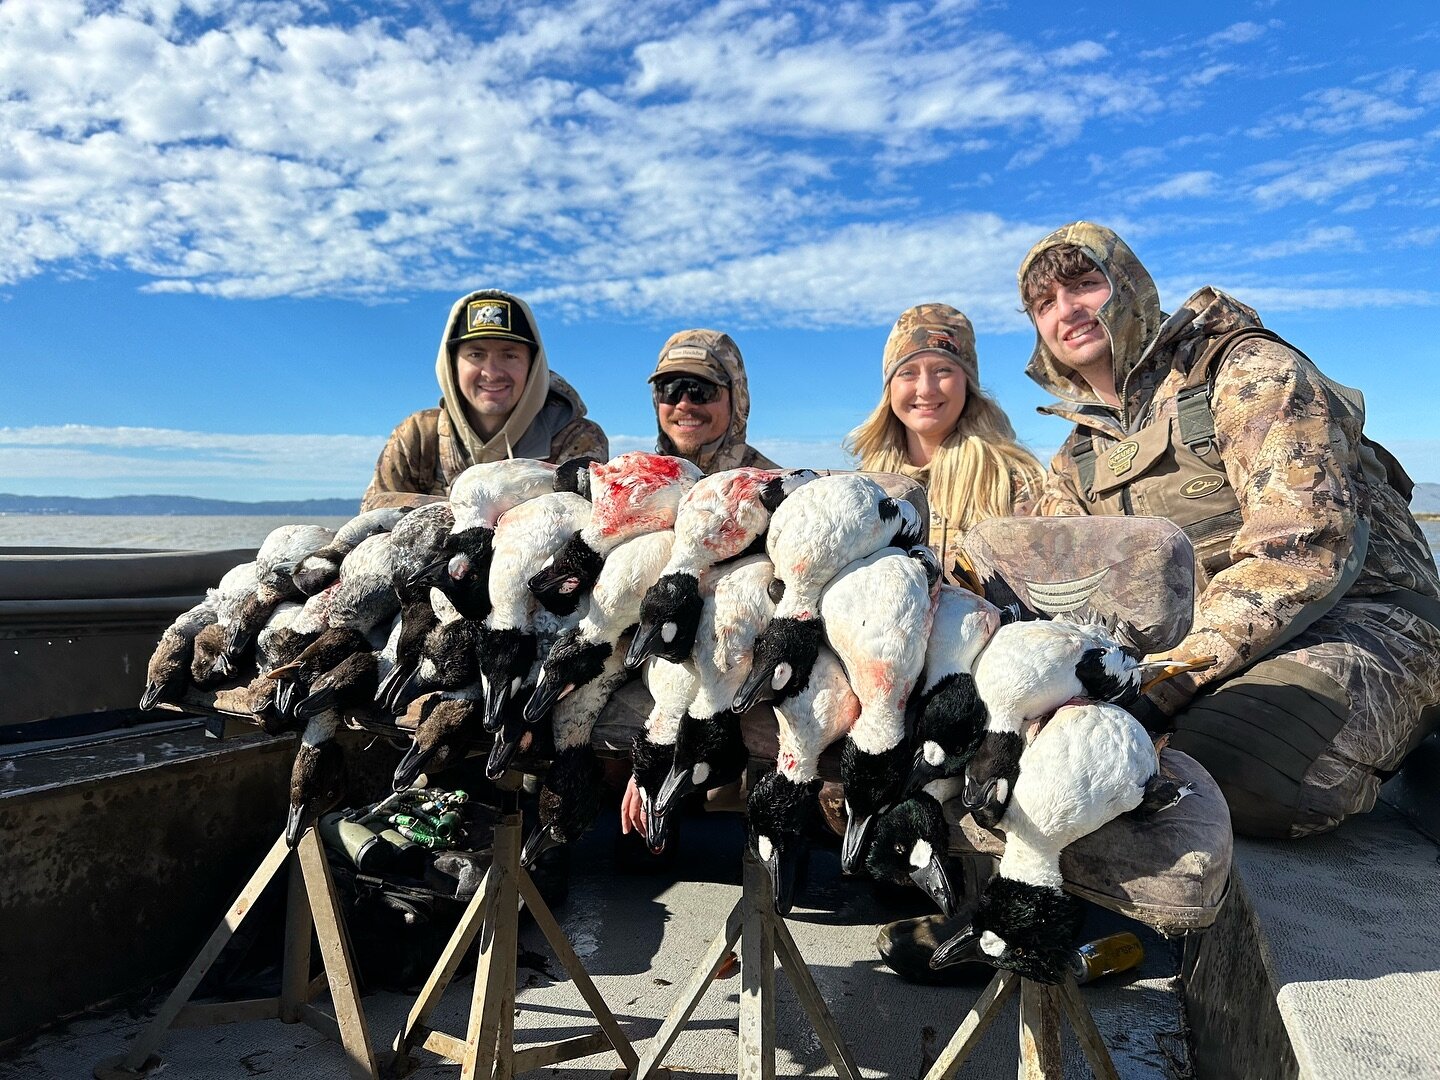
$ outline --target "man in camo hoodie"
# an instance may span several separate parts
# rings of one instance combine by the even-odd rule
[[[1409,479],[1384,450],[1361,438],[1362,412],[1348,391],[1327,380],[1305,356],[1264,330],[1254,311],[1212,287],[1202,288],[1171,315],[1162,312],[1154,282],[1124,242],[1109,229],[1081,221],[1057,230],[1034,247],[1019,268],[1020,295],[1038,333],[1027,374],[1060,400],[1042,410],[1069,420],[1075,428],[1053,460],[1036,513],[1167,517],[1184,529],[1196,549],[1197,593],[1192,630],[1171,655],[1183,660],[1215,655],[1216,665],[1160,684],[1137,707],[1152,720],[1174,719],[1173,745],[1200,759],[1225,791],[1237,833],[1292,838],[1333,828],[1347,815],[1371,809],[1381,782],[1434,725],[1440,694],[1440,588],[1433,557],[1407,506]]]
[[[411,414],[392,432],[378,459],[375,473],[362,501],[362,510],[399,506],[415,506],[444,497],[457,476],[471,465],[518,456],[557,463],[579,455],[608,459],[608,441],[602,429],[586,416],[586,408],[575,388],[550,368],[533,312],[523,299],[498,289],[473,291],[455,301],[445,323],[436,358],[436,375],[442,394],[439,406]]]

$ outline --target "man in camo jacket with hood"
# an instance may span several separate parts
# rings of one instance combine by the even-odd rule
[[[516,457],[557,463],[579,455],[608,460],[608,441],[600,426],[586,418],[585,404],[569,383],[551,370],[533,313],[523,300],[502,290],[488,289],[465,294],[452,305],[438,349],[435,374],[443,395],[439,406],[410,415],[392,432],[377,462],[375,474],[362,500],[362,509],[419,505],[445,496],[455,478],[471,465]]]
[[[707,475],[737,467],[778,468],[776,464],[746,442],[750,399],[744,362],[738,347],[728,334],[706,329],[689,329],[672,334],[660,351],[655,370],[649,378],[657,414],[657,453],[683,457],[698,466]]]
[[[1058,230],[1033,247],[1018,270],[1022,301],[1038,332],[1027,374],[1060,400],[1043,409],[1076,425],[1053,461],[1036,513],[1132,515],[1167,517],[1186,530],[1196,551],[1197,593],[1192,631],[1170,654],[1183,661],[1213,655],[1218,663],[1154,687],[1136,709],[1153,721],[1174,720],[1172,745],[1201,760],[1225,791],[1237,833],[1297,837],[1333,828],[1347,815],[1372,809],[1381,782],[1434,725],[1440,694],[1440,588],[1433,557],[1407,506],[1409,480],[1383,449],[1362,439],[1363,411],[1299,352],[1261,329],[1256,312],[1210,286],[1199,290],[1172,315],[1163,313],[1152,278],[1121,239],[1109,229],[1081,221]]]

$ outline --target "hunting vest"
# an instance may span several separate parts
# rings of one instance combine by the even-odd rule
[[[1212,576],[1231,565],[1231,544],[1242,523],[1241,507],[1218,451],[1211,401],[1215,374],[1228,351],[1245,339],[1261,338],[1278,342],[1310,362],[1305,354],[1268,329],[1249,325],[1217,336],[1194,364],[1176,398],[1176,413],[1169,423],[1148,425],[1105,450],[1097,450],[1093,435],[1072,449],[1081,495],[1093,515],[1165,517],[1183,529],[1196,552],[1196,589],[1203,588]],[[1369,438],[1362,438],[1360,457],[1361,470],[1369,484],[1390,483],[1408,503],[1414,485],[1391,454]],[[1364,407],[1362,394],[1315,372],[1329,393],[1335,413],[1349,412],[1363,423]]]

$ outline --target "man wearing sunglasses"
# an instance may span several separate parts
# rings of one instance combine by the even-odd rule
[[[656,407],[658,429],[657,452],[686,458],[708,474],[739,467],[774,468],[778,466],[745,441],[749,409],[748,384],[740,351],[729,335],[706,329],[691,329],[674,334],[661,349],[655,371],[649,378]]]

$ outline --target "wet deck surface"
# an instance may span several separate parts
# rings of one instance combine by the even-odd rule
[[[738,896],[743,823],[733,815],[713,814],[683,819],[674,858],[657,866],[635,848],[617,854],[617,829],[607,816],[574,851],[570,893],[555,913],[597,985],[641,1053]],[[984,985],[933,987],[905,984],[880,964],[872,944],[880,923],[927,911],[922,894],[882,893],[867,882],[841,877],[834,850],[816,849],[807,884],[787,924],[866,1077],[919,1077],[950,1036]],[[1140,934],[1147,955],[1140,969],[1081,988],[1123,1078],[1190,1076],[1177,979],[1179,947],[1118,916],[1091,908],[1090,937],[1125,928]],[[161,1044],[162,1076],[222,1080],[268,1076],[342,1080],[350,1075],[340,1048],[305,1026],[263,1021],[208,1028],[172,1030]],[[123,1054],[161,998],[144,1008],[76,1020],[0,1057],[3,1080],[81,1080],[103,1059]],[[587,1031],[585,1006],[529,921],[522,926],[515,1041],[521,1045],[554,1041]],[[716,1078],[736,1075],[738,975],[714,983],[666,1059],[678,1075]],[[824,1055],[782,973],[776,979],[777,1075],[832,1075]],[[1018,1014],[1013,997],[960,1076],[1009,1078],[1015,1076]],[[364,1006],[376,1051],[389,1047],[414,996],[378,991],[364,996]],[[432,1020],[435,1027],[463,1036],[473,981],[465,974],[453,983]],[[561,1080],[607,1078],[618,1063],[612,1055],[598,1055],[532,1073]],[[418,1079],[457,1076],[457,1067],[422,1050],[414,1053]],[[1065,1031],[1066,1076],[1091,1075],[1067,1027]]]

